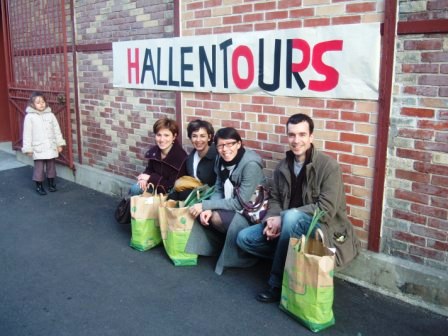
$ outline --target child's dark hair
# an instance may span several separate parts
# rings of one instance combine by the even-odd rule
[[[31,95],[29,101],[29,106],[33,106],[34,104],[34,102],[37,97],[41,97],[48,106],[47,100],[45,96],[42,92],[38,91],[33,91]]]
[[[189,139],[191,140],[192,134],[192,133],[197,131],[202,128],[206,130],[207,134],[211,137],[208,143],[210,146],[213,141],[214,133],[214,129],[212,125],[207,121],[199,119],[197,119],[190,122],[187,127],[187,134]]]

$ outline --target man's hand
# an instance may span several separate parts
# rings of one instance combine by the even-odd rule
[[[279,236],[281,232],[281,216],[276,216],[274,217],[269,217],[266,222],[266,225],[263,231],[263,234],[266,235],[266,239],[269,240],[273,240]]]

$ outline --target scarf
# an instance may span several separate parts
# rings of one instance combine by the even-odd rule
[[[291,182],[292,186],[291,191],[291,197],[290,201],[289,208],[297,208],[303,206],[302,187],[306,179],[306,166],[311,162],[311,158],[313,150],[313,144],[306,152],[305,155],[305,160],[299,174],[296,176],[294,172],[294,163],[295,157],[292,152],[288,152],[288,163],[289,169],[291,173]]]
[[[238,164],[241,160],[245,152],[245,149],[241,146],[238,150],[237,154],[234,159],[228,162],[224,160],[220,157],[219,162],[219,175],[223,184],[225,183],[225,182],[229,177],[230,173]]]

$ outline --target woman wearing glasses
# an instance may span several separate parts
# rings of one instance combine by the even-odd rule
[[[215,170],[217,177],[215,185],[215,192],[210,199],[194,205],[190,209],[190,213],[195,216],[201,225],[195,225],[187,245],[186,252],[204,255],[220,255],[214,272],[222,274],[224,267],[249,267],[255,263],[256,259],[241,250],[236,244],[237,233],[251,224],[240,214],[242,207],[234,193],[234,188],[238,187],[242,199],[249,201],[257,186],[264,183],[264,177],[261,157],[252,150],[244,148],[241,137],[237,130],[230,127],[219,129],[215,135],[214,140],[219,156],[215,164]]]

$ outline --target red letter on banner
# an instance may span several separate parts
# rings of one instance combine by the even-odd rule
[[[315,91],[321,92],[324,91],[328,91],[336,87],[338,83],[339,78],[339,74],[336,69],[325,64],[322,60],[324,53],[328,51],[342,51],[343,41],[341,40],[333,40],[320,43],[315,45],[313,49],[312,66],[318,73],[323,75],[327,78],[323,81],[311,80],[309,82],[309,89]]]
[[[238,46],[235,50],[232,56],[232,74],[234,81],[235,85],[240,89],[246,89],[250,86],[253,81],[254,77],[254,62],[253,55],[249,47],[245,46]],[[240,57],[244,57],[247,62],[248,73],[245,79],[240,77],[238,69],[238,61]]]
[[[299,73],[305,70],[308,66],[310,62],[310,47],[307,41],[306,41],[302,39],[293,39],[292,44],[292,48],[295,49],[300,50],[302,53],[302,61],[299,63],[292,63],[292,64],[291,68],[293,73],[294,72]]]
[[[134,60],[134,62],[131,61],[131,50],[129,47],[127,50],[128,71],[128,83],[131,84],[132,82],[132,75],[131,73],[133,68],[135,71],[135,82],[136,84],[140,84],[139,73],[140,75],[139,64],[139,50],[138,48],[134,48],[135,55]]]

